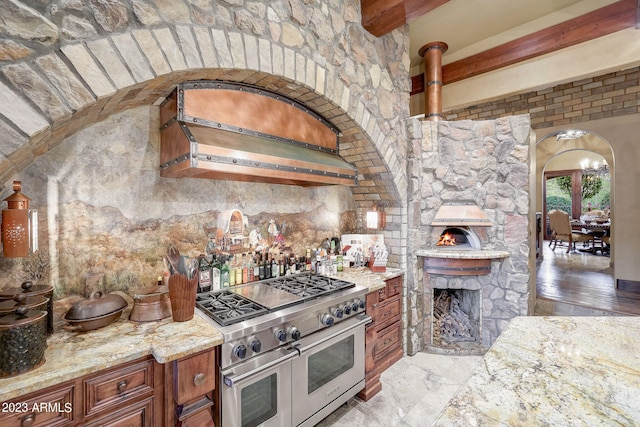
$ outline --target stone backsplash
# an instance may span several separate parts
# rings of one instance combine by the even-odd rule
[[[209,230],[218,227],[220,216],[231,210],[240,210],[245,218],[245,234],[258,227],[266,241],[269,221],[273,220],[285,239],[285,245],[298,255],[302,255],[307,247],[318,247],[324,239],[356,231],[356,208],[349,187],[338,186],[310,188],[199,179],[168,179],[159,177],[159,148],[157,132],[157,107],[141,107],[115,115],[76,134],[40,158],[20,175],[24,194],[31,198],[31,207],[38,209],[40,250],[36,255],[22,259],[0,258],[0,289],[16,287],[24,280],[53,285],[56,298],[88,294],[91,290],[120,291],[130,294],[153,283],[165,269],[163,257],[171,243],[184,255],[196,256],[205,252]]]

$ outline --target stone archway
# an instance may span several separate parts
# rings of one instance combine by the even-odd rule
[[[13,179],[36,159],[76,132],[117,112],[144,105],[153,105],[173,90],[176,83],[189,80],[227,80],[254,84],[299,100],[332,121],[341,131],[340,154],[359,169],[359,185],[352,188],[352,194],[363,211],[375,203],[391,210],[386,231],[399,233],[404,222],[407,193],[406,164],[406,124],[401,120],[408,115],[408,106],[401,105],[403,88],[399,88],[387,69],[380,67],[376,54],[366,54],[356,60],[372,62],[361,69],[350,69],[351,57],[346,65],[332,62],[304,47],[305,42],[293,43],[283,34],[279,41],[258,37],[245,28],[234,30],[223,29],[215,24],[198,25],[187,21],[182,6],[154,2],[158,17],[137,28],[130,22],[115,25],[120,12],[149,18],[151,11],[140,11],[135,4],[129,12],[111,8],[102,18],[97,7],[92,8],[90,15],[104,26],[108,35],[76,34],[74,41],[68,42],[54,36],[56,25],[33,10],[43,7],[35,3],[30,18],[47,25],[38,28],[44,35],[30,34],[44,41],[35,49],[1,67],[6,81],[0,81],[0,97],[4,106],[0,112],[0,170],[0,182],[7,189]],[[399,243],[389,262],[404,265]],[[361,39],[363,35],[351,31],[350,36],[358,38],[364,45],[384,42]],[[346,20],[351,19],[351,5],[340,8]],[[11,19],[27,13],[24,9],[9,13]],[[360,73],[366,69],[370,72],[364,81]],[[65,31],[63,21],[56,29]],[[342,35],[346,28],[333,30]],[[289,29],[288,24],[282,24],[282,29]]]

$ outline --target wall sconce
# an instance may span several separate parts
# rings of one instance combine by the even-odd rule
[[[14,181],[13,186],[14,194],[5,199],[9,208],[2,210],[2,225],[1,230],[4,256],[8,258],[26,257],[36,252],[38,248],[37,229],[38,225],[37,210],[28,208],[30,199],[21,193],[21,181]]]
[[[378,210],[378,207],[374,206],[373,210],[367,211],[366,216],[366,224],[368,229],[383,229],[386,225],[386,213],[382,210]]]

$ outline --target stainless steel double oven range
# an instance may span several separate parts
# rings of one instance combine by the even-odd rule
[[[350,282],[318,274],[300,273],[294,275],[265,280],[214,292],[197,294],[196,305],[223,333],[224,343],[218,348],[219,380],[216,392],[221,427],[290,426],[313,426],[364,388],[365,369],[364,353],[365,325],[372,320],[365,312],[366,289],[360,289]]]

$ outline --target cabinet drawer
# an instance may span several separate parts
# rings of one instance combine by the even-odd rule
[[[215,387],[215,375],[214,371],[215,365],[215,352],[211,350],[174,362],[174,398],[177,404],[182,404],[211,392]]]
[[[117,411],[85,425],[85,427],[154,427],[153,412],[153,398],[149,398],[138,403],[131,405],[126,408]]]
[[[75,416],[73,409],[75,386],[72,384],[66,386],[58,387],[38,395],[36,397],[24,399],[17,399],[13,401],[3,402],[0,415],[0,426],[5,427],[48,426],[54,426],[58,427],[70,425],[74,422]]]
[[[85,400],[85,415],[92,415],[98,412],[112,408],[121,407],[127,402],[146,394],[153,392],[154,382],[154,377],[153,373],[154,365],[152,359],[136,363],[84,380]]]
[[[389,326],[378,333],[378,335],[374,351],[374,359],[378,359],[383,356],[388,352],[394,349],[399,348],[400,344],[401,329],[399,321],[398,323]]]
[[[402,280],[403,276],[398,276],[393,278],[386,281],[386,297],[388,298],[392,297],[401,293],[402,287]]]
[[[399,320],[401,312],[401,301],[399,297],[395,297],[377,305],[375,307],[371,316],[377,328],[383,328],[387,326],[391,321]]]

